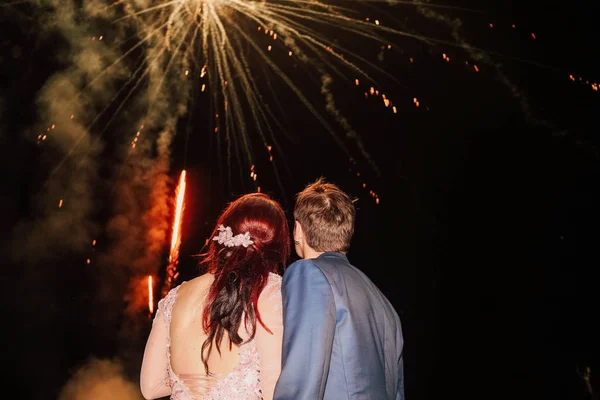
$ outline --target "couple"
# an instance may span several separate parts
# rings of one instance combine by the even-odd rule
[[[203,260],[208,272],[171,290],[160,302],[146,346],[141,371],[141,391],[146,400],[169,396],[174,400],[256,400],[260,399],[293,400],[397,400],[404,399],[403,370],[403,339],[399,317],[387,299],[365,275],[349,263],[346,255],[354,229],[355,210],[352,199],[336,186],[319,179],[297,195],[294,211],[295,223],[293,233],[295,250],[300,258],[286,269],[282,279],[276,272],[287,265],[290,249],[289,229],[284,212],[279,204],[266,195],[257,193],[245,195],[230,204],[220,216],[207,252]]]

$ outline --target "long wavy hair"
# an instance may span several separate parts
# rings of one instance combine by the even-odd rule
[[[229,348],[244,343],[238,332],[243,321],[250,340],[254,338],[258,321],[267,331],[271,332],[262,320],[257,306],[259,297],[268,281],[269,273],[282,273],[290,256],[290,234],[286,217],[280,204],[265,194],[254,193],[242,196],[228,205],[218,220],[206,252],[201,255],[201,265],[205,266],[207,272],[213,274],[215,278],[209,290],[203,316],[203,327],[208,336],[202,346],[202,360],[207,374],[209,375],[208,360],[214,346],[221,355],[221,343],[226,331],[229,339]],[[248,233],[253,243],[249,247],[240,246],[228,247],[213,240],[218,234],[219,225],[231,228],[234,235]]]

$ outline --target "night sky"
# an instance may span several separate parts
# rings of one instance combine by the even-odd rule
[[[276,148],[272,149],[277,175],[262,140],[252,137],[258,180],[253,183],[248,166],[226,161],[226,144],[213,133],[207,99],[200,97],[178,124],[168,160],[169,195],[182,169],[189,173],[178,282],[193,278],[198,271],[196,258],[226,202],[260,187],[282,203],[291,221],[294,194],[322,175],[358,199],[356,231],[349,259],[378,285],[395,306],[403,321],[407,400],[441,399],[450,396],[465,399],[592,399],[580,374],[590,366],[593,386],[599,391],[598,284],[594,276],[599,263],[600,141],[597,134],[600,93],[590,85],[600,80],[596,50],[598,5],[581,0],[537,6],[532,1],[446,2],[465,10],[437,10],[462,22],[462,37],[494,60],[494,65],[474,59],[455,45],[449,27],[419,16],[411,5],[397,6],[395,13],[381,15],[423,35],[449,41],[431,47],[406,38],[394,39],[400,50],[377,61],[380,48],[357,45],[357,50],[398,79],[397,83],[381,75],[382,86],[398,107],[397,115],[349,81],[336,80],[332,90],[337,104],[362,141],[373,162],[369,162],[331,119],[348,150],[346,154],[333,138],[294,98],[286,99],[282,86],[269,89],[282,101]],[[0,7],[0,158],[2,173],[3,314],[6,334],[4,356],[9,389],[23,399],[55,399],[74,372],[91,358],[121,360],[124,379],[136,382],[140,358],[151,323],[146,314],[122,314],[128,303],[131,271],[126,264],[117,272],[95,265],[120,265],[115,257],[132,257],[126,248],[111,248],[116,199],[128,196],[113,181],[121,147],[126,146],[135,127],[115,124],[101,136],[100,167],[84,190],[94,190],[91,220],[79,220],[66,205],[59,222],[50,223],[44,235],[30,233],[43,213],[37,205],[46,200],[57,204],[48,190],[48,176],[66,151],[35,143],[41,120],[38,96],[46,81],[67,65],[56,50],[64,47],[61,37],[39,33],[40,11],[27,3]],[[317,76],[281,57],[282,64],[319,110],[324,109]],[[71,245],[84,230],[99,240],[96,248]],[[168,245],[165,241],[155,272],[163,278]],[[144,230],[131,233],[131,244],[146,234]],[[125,106],[118,114],[128,116],[136,111]],[[133,206],[149,208],[150,201]]]

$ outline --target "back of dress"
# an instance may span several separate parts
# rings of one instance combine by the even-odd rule
[[[151,362],[143,364],[141,380],[142,392],[147,399],[170,395],[172,400],[204,400],[223,399],[240,400],[271,399],[276,381],[280,373],[282,332],[281,297],[281,277],[270,273],[268,281],[259,298],[258,310],[264,323],[271,332],[268,331],[257,321],[255,338],[248,341],[249,335],[242,322],[239,334],[245,340],[243,345],[229,347],[229,337],[225,334],[219,352],[213,347],[207,362],[211,374],[207,375],[201,358],[202,346],[207,337],[202,327],[203,313],[209,288],[214,280],[212,275],[206,274],[171,290],[165,298],[160,301],[144,357],[157,357]],[[159,351],[162,344],[163,358],[154,353]],[[158,381],[162,380],[164,387],[161,392]]]

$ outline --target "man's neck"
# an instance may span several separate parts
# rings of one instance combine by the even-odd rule
[[[304,258],[307,259],[311,259],[318,258],[320,255],[324,253],[325,252],[319,252],[314,250],[310,248],[306,248],[305,250],[304,248]]]

